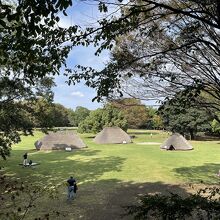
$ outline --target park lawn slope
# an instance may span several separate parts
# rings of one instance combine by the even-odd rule
[[[3,172],[11,178],[45,187],[56,187],[58,190],[58,198],[55,200],[50,200],[46,197],[41,199],[38,204],[43,204],[38,207],[39,214],[44,213],[49,209],[54,208],[64,213],[64,219],[70,219],[71,212],[76,217],[84,219],[101,219],[105,218],[110,219],[116,219],[119,214],[123,212],[122,205],[128,205],[135,201],[135,197],[139,194],[160,192],[165,193],[169,191],[178,192],[183,194],[187,192],[183,187],[193,183],[197,184],[201,183],[206,184],[216,184],[220,181],[215,174],[220,168],[220,141],[191,141],[195,150],[189,151],[166,151],[160,150],[160,144],[168,137],[167,133],[158,131],[130,130],[129,133],[133,137],[133,143],[116,145],[114,144],[98,145],[93,142],[94,134],[82,134],[80,135],[89,148],[69,152],[61,151],[36,151],[34,148],[34,142],[45,135],[38,131],[33,136],[23,137],[22,142],[14,146],[10,158],[6,161],[1,161],[1,166],[4,166]],[[77,199],[71,207],[66,202],[66,179],[72,175],[77,179],[79,186],[79,190],[77,195]],[[17,164],[22,163],[22,155],[27,151],[30,159],[41,164],[33,168],[23,168]],[[70,209],[74,205],[74,210]]]

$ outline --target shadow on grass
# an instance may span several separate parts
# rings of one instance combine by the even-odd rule
[[[149,183],[151,182],[142,183],[126,182],[122,182],[117,179],[111,179],[107,180],[102,180],[89,185],[85,185],[85,189],[88,189],[89,186],[90,189],[95,189],[92,195],[86,190],[86,195],[85,192],[79,192],[79,200],[77,206],[81,211],[79,212],[85,217],[82,219],[119,219],[124,213],[124,207],[132,204],[136,204],[138,200],[139,196],[142,196],[148,193],[155,194],[155,193],[164,194],[169,194],[169,192],[176,193],[185,196],[188,194],[186,190],[177,185],[165,184],[161,182]],[[133,219],[133,216],[128,216],[123,219]],[[94,196],[93,200],[91,198]],[[83,210],[85,212],[80,212]]]
[[[115,156],[99,156],[99,150],[82,149],[84,150],[76,150],[72,152],[59,151],[43,152],[29,153],[28,158],[35,162],[39,162],[40,165],[32,168],[28,167],[25,168],[24,167],[17,165],[23,161],[18,161],[26,151],[16,150],[13,151],[14,157],[7,161],[6,162],[5,167],[8,167],[5,171],[7,175],[10,175],[27,182],[31,180],[32,184],[36,182],[39,185],[60,185],[65,184],[67,179],[71,176],[75,177],[79,183],[92,182],[96,181],[104,174],[108,172],[119,172],[125,160],[124,158]],[[20,157],[16,155],[21,155]]]
[[[152,135],[150,134],[155,135],[160,134],[158,133],[154,133],[141,131],[139,132],[128,132],[129,135]]]
[[[93,135],[95,136],[88,136],[85,138],[89,139],[93,139],[97,136]]]
[[[44,213],[52,207],[62,213],[62,212],[67,215],[61,219],[72,219],[95,220],[93,219],[101,220],[106,219],[104,220],[120,219],[125,212],[124,207],[129,205],[136,204],[139,197],[148,193],[155,194],[153,193],[168,194],[169,192],[176,193],[181,195],[186,196],[187,194],[186,190],[176,185],[171,185],[160,182],[151,183],[147,182],[145,183],[123,182],[117,179],[110,179],[106,180],[102,180],[94,182],[86,183],[81,185],[77,193],[77,198],[71,204],[67,204],[62,196],[60,199],[51,201],[51,202],[45,201],[40,203],[37,213]],[[127,216],[122,219],[129,220],[134,218],[131,216]]]
[[[218,172],[220,168],[220,164],[210,163],[205,163],[205,164],[201,166],[184,167],[178,168],[176,168],[172,171],[176,172],[176,176],[177,175],[181,178],[183,178],[187,180],[188,181],[195,183],[202,183],[209,184],[218,183],[220,182],[220,178],[216,175]]]
[[[61,216],[56,216],[50,215],[51,219],[58,220],[58,219],[67,220],[73,219],[94,220],[114,220],[112,219],[119,220],[125,212],[124,207],[130,205],[137,204],[139,197],[148,193],[151,194],[155,194],[156,193],[166,195],[172,192],[184,196],[188,194],[185,189],[177,185],[166,184],[161,182],[155,182],[153,183],[149,182],[141,183],[127,182],[123,182],[117,179],[109,179],[105,180],[99,180],[95,182],[87,182],[79,186],[76,198],[72,203],[68,203],[66,200],[65,188],[60,186],[57,199],[53,199],[44,194],[36,202],[33,210],[28,213],[27,219],[31,219],[38,218],[54,211],[61,213]],[[122,219],[129,220],[134,218],[131,216],[126,216]],[[4,208],[4,212],[9,210],[5,209]],[[1,204],[3,205],[7,203]]]
[[[220,137],[212,136],[196,136],[195,139],[197,141],[216,141],[220,140]]]
[[[91,220],[89,219],[106,220],[119,219],[124,212],[123,207],[137,202],[139,196],[149,193],[154,194],[154,193],[167,194],[170,192],[179,194],[184,196],[187,195],[186,189],[178,185],[166,184],[162,182],[152,182],[138,183],[121,181],[120,179],[112,179],[100,180],[103,174],[110,172],[120,172],[126,159],[121,157],[113,156],[99,156],[100,150],[83,149],[70,152],[57,151],[53,152],[38,152],[29,154],[29,159],[42,163],[36,169],[26,168],[22,168],[17,165],[18,159],[26,151],[13,151],[13,157],[9,162],[9,169],[4,172],[9,173],[13,171],[19,179],[28,183],[36,184],[39,186],[56,185],[58,188],[58,199],[52,199],[44,195],[38,201],[34,210],[28,214],[28,219],[35,219],[32,217],[37,217],[42,216],[53,210],[57,211],[64,214],[63,218],[54,216],[55,220],[62,219],[66,220],[75,219]],[[196,180],[195,172],[200,174],[202,179],[209,173],[215,173],[219,166],[218,164],[208,164],[201,167],[187,167],[175,169],[177,174],[189,179]],[[77,193],[77,198],[70,204],[66,202],[66,180],[72,174],[77,180],[79,184],[79,189]],[[127,220],[133,219],[132,215],[123,218]]]

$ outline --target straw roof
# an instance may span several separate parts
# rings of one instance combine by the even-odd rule
[[[56,132],[48,132],[50,133],[41,139],[35,142],[35,146],[37,150],[64,150],[65,148],[69,148],[74,149],[83,148],[87,146],[85,144],[78,135],[72,131],[60,131]]]
[[[160,148],[163,149],[167,150],[171,145],[173,146],[175,150],[192,150],[193,148],[189,143],[182,135],[178,133],[175,133],[173,134],[162,144]]]
[[[131,143],[131,139],[129,135],[124,131],[121,128],[117,127],[105,127],[102,131],[98,133],[94,139],[94,142],[98,144],[118,144],[127,143]]]

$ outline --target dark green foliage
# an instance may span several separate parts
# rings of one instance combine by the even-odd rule
[[[26,0],[16,2],[16,5],[12,5],[6,1],[5,3],[0,2],[1,12],[1,23],[6,25],[0,26],[1,31],[0,52],[0,62],[2,66],[1,72],[9,74],[11,70],[17,77],[20,76],[25,83],[35,84],[35,78],[41,78],[48,74],[58,74],[62,64],[65,64],[65,59],[71,47],[62,45],[71,35],[73,29],[63,29],[56,25],[59,20],[58,13],[60,10],[64,13],[68,6],[72,3],[70,0],[66,1],[59,0],[53,1],[40,1],[42,2],[27,0]]]
[[[70,109],[69,108],[68,118],[69,116],[70,125],[73,126],[77,127],[81,121],[82,123],[83,119],[84,121],[86,117],[89,116],[90,112],[90,110],[84,107],[78,106],[77,106],[75,111],[74,111]]]
[[[105,127],[108,127],[117,126],[121,128],[126,131],[127,129],[127,122],[122,112],[113,106],[109,104],[108,104],[102,109],[98,109],[94,111],[91,111],[89,116],[83,121],[79,124],[78,132],[83,133],[87,133],[93,132],[91,133],[96,133],[100,131]]]
[[[5,131],[0,133],[0,156],[5,159],[6,159],[6,155],[10,155],[10,150],[12,143],[18,143],[20,140],[20,134],[19,132],[23,131],[25,135],[29,134],[33,134],[31,130],[33,126],[33,122],[32,124],[30,117],[27,114],[26,110],[27,106],[26,105],[21,103],[17,103],[7,102],[7,104],[4,104],[4,108],[0,108],[0,131]]]
[[[148,107],[149,118],[148,119],[146,123],[145,128],[150,129],[163,129],[164,127],[163,121],[161,116],[158,114],[157,109],[156,109],[152,107]]]
[[[202,108],[198,108],[197,106],[193,106],[193,103],[185,102],[188,104],[187,105],[183,103],[185,98],[186,98],[184,94],[181,93],[176,95],[176,97],[170,100],[165,102],[158,110],[158,112],[161,116],[163,120],[165,128],[173,132],[177,132],[183,134],[190,134],[191,138],[194,139],[195,134],[200,131],[210,131],[211,129],[211,122],[213,118],[206,110]]]
[[[39,79],[35,81],[37,88],[35,88],[29,85],[23,84],[22,81],[16,78],[8,79],[10,78],[0,76],[0,83],[1,87],[0,94],[0,132],[0,154],[2,158],[6,159],[6,156],[9,156],[10,152],[11,144],[20,142],[20,135],[22,134],[27,135],[32,134],[32,129],[34,126],[34,121],[45,121],[44,123],[48,122],[43,118],[45,111],[40,111],[39,114],[33,109],[37,96],[41,95],[43,100],[47,103],[51,101],[53,95],[50,88],[54,85],[52,79],[48,78]]]
[[[96,109],[98,110],[91,111],[88,117],[83,121],[79,123],[78,132],[81,133],[90,133],[88,132],[96,133],[102,130],[103,126],[102,116],[103,110],[104,109]]]
[[[54,86],[52,76],[58,74],[62,65],[66,66],[65,61],[72,45],[63,44],[73,38],[73,34],[77,31],[77,27],[75,26],[68,29],[62,28],[57,25],[59,18],[59,11],[66,15],[66,9],[73,4],[71,0],[40,1],[24,0],[11,2],[9,1],[0,1],[0,9],[1,13],[0,20],[0,66],[1,64],[0,76],[0,154],[4,159],[9,155],[10,151],[11,145],[18,142],[22,133],[27,134],[32,134],[32,129],[35,123],[44,127],[50,127],[52,121],[47,121],[45,113],[47,112],[45,109],[41,108],[42,111],[34,111],[31,105],[40,97],[52,102],[53,94],[50,87]]]
[[[63,105],[55,103],[54,105],[53,103],[51,110],[50,108],[51,113],[51,117],[48,117],[48,119],[51,119],[51,126],[56,127],[66,127],[70,125],[69,119],[68,116],[68,111]]]
[[[133,218],[138,220],[145,219],[152,219],[175,220],[180,219],[178,220],[191,219],[199,219],[203,220],[210,219],[208,220],[215,219],[220,219],[220,192],[219,188],[215,187],[209,188],[201,189],[195,194],[191,194],[185,198],[177,194],[172,193],[168,196],[159,194],[143,196],[140,200],[138,205],[134,205],[126,207],[126,211],[127,215],[131,215],[135,217]]]
[[[94,28],[88,27],[84,34],[87,41],[93,43],[97,48],[96,55],[99,55],[103,50],[115,48],[112,53],[112,58],[106,66],[100,71],[78,65],[75,73],[71,76],[70,81],[77,82],[80,80],[85,80],[87,85],[97,89],[97,99],[99,100],[103,97],[116,92],[122,95],[122,91],[134,97],[149,100],[155,100],[155,97],[161,100],[161,97],[173,96],[177,92],[188,89],[191,90],[204,91],[217,100],[220,100],[219,91],[219,60],[220,53],[219,48],[220,40],[218,32],[220,28],[220,6],[219,1],[215,0],[211,1],[177,0],[162,1],[152,0],[135,1],[120,1],[119,6],[122,12],[116,16],[111,16],[98,20],[99,28]],[[108,1],[103,1],[99,5],[99,10],[105,12]],[[220,109],[220,105],[209,101],[210,106]]]
[[[33,103],[32,108],[33,106],[34,115],[36,116],[36,120],[34,122],[34,126],[40,128],[44,128],[58,127],[62,127],[69,126],[68,111],[65,107],[60,104],[55,103],[51,103],[46,100],[40,99],[36,101],[38,102]]]

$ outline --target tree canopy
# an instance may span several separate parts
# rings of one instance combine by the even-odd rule
[[[141,101],[133,98],[126,98],[122,99],[111,101],[111,104],[117,108],[121,111],[122,111],[128,124],[129,129],[130,128],[141,128],[146,127],[146,123],[149,118],[150,118],[148,110],[146,106],[141,103]]]
[[[219,101],[219,54],[219,37],[220,21],[219,17],[220,5],[218,0],[208,0],[204,1],[192,0],[183,1],[179,0],[171,1],[158,1],[150,0],[124,1],[122,0],[115,6],[121,13],[98,21],[99,28],[89,28],[85,31],[85,35],[97,48],[97,56],[105,49],[109,49],[114,48],[111,60],[105,68],[99,71],[84,67],[78,66],[81,71],[77,71],[71,78],[74,82],[80,79],[86,79],[89,86],[97,88],[97,99],[116,91],[120,93],[126,92],[139,98],[151,99],[168,97],[173,97],[175,93],[185,89],[193,96],[198,96],[201,90]],[[108,10],[108,1],[103,1],[99,10],[104,11]],[[209,103],[209,105],[219,109],[219,105],[215,103]]]
[[[89,116],[90,112],[90,110],[86,108],[81,106],[77,106],[75,110],[76,111],[70,110],[69,111],[69,120],[71,125],[77,127],[78,127],[79,123],[83,121],[83,119],[84,121],[86,117]]]
[[[66,15],[66,9],[72,5],[72,0],[39,1],[22,0],[14,3],[7,1],[0,1],[1,16],[0,21],[0,54],[1,74],[0,78],[1,90],[0,108],[3,119],[10,118],[8,114],[4,113],[4,109],[12,109],[16,112],[21,107],[17,105],[18,100],[27,100],[36,98],[39,85],[56,74],[60,74],[61,65],[64,67],[65,75],[69,76],[69,84],[74,84],[82,80],[89,86],[97,90],[97,100],[114,92],[120,93],[125,92],[133,95],[137,95],[151,99],[167,96],[175,96],[176,92],[183,90],[187,91],[190,97],[198,96],[201,91],[213,98],[207,103],[199,103],[211,106],[218,111],[220,105],[219,60],[220,52],[219,47],[220,15],[220,4],[218,0],[178,0],[170,1],[142,0],[118,1],[114,3],[110,1],[102,1],[97,4],[99,11],[106,13],[109,5],[114,5],[115,11],[104,18],[100,18],[95,26],[82,29],[76,25],[67,28],[59,27],[60,13]],[[91,44],[97,47],[96,56],[104,50],[114,48],[110,62],[101,70],[95,70],[90,67],[85,67],[78,65],[74,72],[67,67],[66,60],[68,54],[73,47],[79,45],[87,46]],[[12,138],[12,130],[5,130],[2,126],[1,133],[2,152],[11,144],[5,144],[15,142],[19,138]],[[22,123],[12,126],[14,130],[19,129],[25,132],[29,131],[26,126],[22,127]],[[44,94],[51,98],[50,86],[48,82]]]
[[[89,116],[83,121],[79,123],[79,126],[78,131],[81,133],[96,133],[100,131],[105,127],[111,127],[116,126],[121,128],[126,131],[128,127],[127,121],[125,118],[125,117],[122,112],[117,108],[112,105],[108,104],[102,109],[98,109],[90,112]]]
[[[0,130],[0,155],[5,159],[9,154],[11,145],[20,140],[20,134],[31,134],[33,126],[29,119],[37,116],[29,105],[40,96],[50,101],[54,98],[50,87],[54,86],[52,76],[59,73],[62,65],[65,65],[65,60],[71,48],[69,44],[63,44],[73,37],[75,26],[68,29],[59,27],[57,24],[59,20],[59,12],[66,14],[65,10],[72,4],[70,0],[40,1],[23,0],[19,1],[0,1],[0,8],[1,12],[0,21],[0,83],[1,87],[0,92],[0,119],[1,123]],[[41,117],[44,112],[42,111],[39,116]]]
[[[165,102],[158,110],[159,114],[162,117],[164,126],[166,130],[169,130],[173,132],[177,132],[182,134],[185,135],[190,135],[191,139],[195,139],[194,138],[197,132],[202,131],[204,132],[211,131],[211,123],[213,119],[213,117],[206,111],[202,108],[198,109],[197,107],[189,106],[191,105],[185,106],[184,107],[181,103],[183,98],[183,94],[181,93],[177,95],[176,94],[175,98]]]

